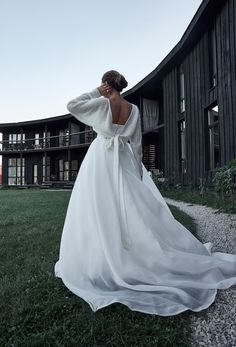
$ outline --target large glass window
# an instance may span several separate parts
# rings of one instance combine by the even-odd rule
[[[51,180],[50,179],[50,157],[47,156],[45,159],[45,155],[43,158],[43,182]]]
[[[69,161],[67,161],[62,159],[60,160],[59,161],[59,180],[64,181],[68,181],[69,179]]]
[[[185,78],[184,74],[183,65],[180,65],[179,70],[179,108],[181,113],[185,112]]]
[[[182,174],[185,174],[186,172],[186,127],[185,120],[181,120],[179,123],[179,155],[180,169]]]
[[[61,159],[60,161],[59,159],[59,179],[62,181],[68,181],[69,179],[69,161]],[[78,170],[78,160],[72,160],[71,163],[71,180],[75,180],[77,176]]]
[[[219,120],[218,105],[217,105],[209,109],[208,108],[207,117],[207,156],[206,154],[207,161],[206,165],[208,170],[212,170],[218,166],[220,166],[220,143],[219,124]]]
[[[33,166],[33,182],[34,184],[38,184],[38,166],[39,165],[35,164]]]
[[[71,163],[71,178],[73,181],[76,180],[77,175],[78,171],[78,160],[72,160]]]
[[[24,185],[25,183],[25,158],[22,158],[22,166],[21,163],[21,158],[9,158],[8,161],[8,185]]]
[[[211,30],[210,30],[208,35],[209,49],[209,80],[210,88],[212,88],[216,86],[217,82],[217,58],[216,43],[215,30],[213,29]]]

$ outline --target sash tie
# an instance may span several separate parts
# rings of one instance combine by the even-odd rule
[[[104,140],[106,148],[109,149],[114,148],[113,171],[114,184],[116,201],[120,218],[121,237],[124,248],[129,249],[131,243],[127,223],[127,218],[126,214],[124,201],[123,182],[123,174],[120,166],[119,159],[119,150],[124,150],[126,142],[120,135],[116,135],[111,137],[107,137],[100,134],[96,135]]]

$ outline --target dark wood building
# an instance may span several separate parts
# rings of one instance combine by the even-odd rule
[[[140,108],[142,120],[144,163],[147,169],[161,171],[170,184],[178,184],[198,186],[201,180],[205,180],[207,185],[211,185],[214,169],[218,166],[223,166],[236,157],[236,0],[204,0],[195,15],[179,42],[158,67],[131,89],[123,94],[126,99],[136,104]],[[4,124],[0,124],[0,130],[3,134],[3,140],[1,152],[3,159],[3,185],[9,185],[40,184],[46,181],[73,181],[89,145],[96,134],[70,115],[66,115],[35,121]]]
[[[170,184],[199,185],[201,178],[206,180],[206,184],[211,185],[214,168],[227,164],[236,157],[236,0],[206,0],[202,3],[180,41],[162,62],[147,76],[135,86],[124,94],[126,99],[137,104],[142,112],[144,155],[144,164],[149,169],[160,169],[168,180]]]
[[[71,115],[68,114],[63,116],[54,117],[33,121],[0,124],[0,128],[3,138],[1,149],[3,173],[3,180],[2,184],[5,186],[35,186],[43,184],[47,185],[51,184],[57,186],[73,184],[76,178],[81,163],[91,142],[95,137],[95,132],[89,127],[84,125]]]

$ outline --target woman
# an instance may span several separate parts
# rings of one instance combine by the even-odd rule
[[[125,78],[113,69],[104,74],[101,86],[68,102],[68,110],[80,121],[92,127],[98,135],[91,144],[81,165],[71,196],[62,234],[59,259],[55,266],[55,275],[61,278],[66,286],[74,293],[85,300],[94,312],[115,302],[125,304],[132,310],[165,316],[177,314],[186,310],[199,311],[208,307],[214,300],[218,289],[227,288],[236,283],[236,256],[218,252],[210,254],[211,244],[202,244],[179,222],[174,217],[142,162],[142,140],[139,110],[137,106],[124,100],[120,93],[127,85]]]

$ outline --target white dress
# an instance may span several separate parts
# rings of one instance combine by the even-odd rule
[[[88,303],[94,312],[117,301],[127,306],[132,310],[164,316],[175,315],[186,310],[199,311],[208,307],[214,300],[218,289],[228,288],[236,283],[236,255],[216,252],[211,254],[211,243],[203,244],[197,239],[181,224],[174,217],[142,162],[142,146],[139,110],[136,105],[132,105],[132,111],[125,125],[112,124],[112,116],[109,99],[100,96],[97,88],[72,100],[68,105],[68,109],[77,119],[86,124],[92,126],[97,135],[91,144],[82,163],[70,198],[61,239],[59,259],[55,265],[55,275],[61,278],[68,289]]]

